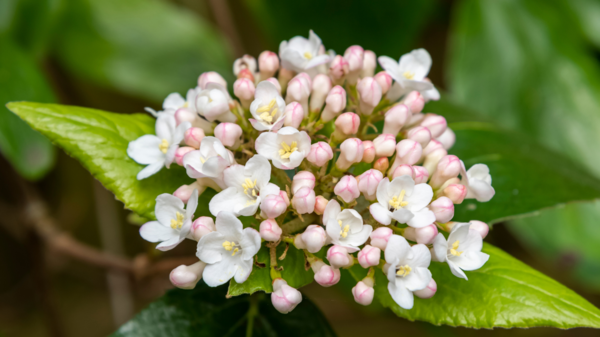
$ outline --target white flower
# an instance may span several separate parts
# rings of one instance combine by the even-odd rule
[[[202,237],[198,243],[197,256],[199,259],[207,264],[203,272],[203,280],[208,286],[215,287],[225,283],[235,276],[236,283],[242,283],[246,281],[252,270],[253,262],[253,258],[260,248],[261,244],[260,234],[253,228],[243,228],[241,221],[235,217],[234,213],[226,212],[222,212],[216,218],[216,231],[207,234]]]
[[[311,139],[305,131],[301,132],[292,127],[282,127],[277,133],[267,132],[260,134],[256,141],[255,145],[257,153],[272,161],[274,166],[279,169],[288,170],[294,169],[300,165],[302,161],[309,153],[311,148]]]
[[[426,246],[422,244],[418,244],[411,247],[403,236],[393,235],[389,241],[385,251],[385,259],[389,267],[387,271],[388,282],[388,290],[396,303],[404,309],[412,309],[414,302],[414,296],[412,292],[426,288],[432,278],[432,275],[428,268],[431,260],[431,255]]]
[[[156,199],[155,214],[158,221],[151,221],[143,225],[140,229],[140,234],[142,238],[150,242],[161,242],[156,248],[160,250],[165,251],[172,249],[189,236],[192,224],[192,219],[196,210],[198,202],[198,191],[195,189],[187,203],[187,207],[184,211],[184,203],[178,198],[170,194],[161,194]]]
[[[160,114],[157,119],[155,127],[156,131],[156,135],[145,135],[129,143],[127,151],[128,156],[139,164],[148,165],[137,174],[137,179],[142,180],[158,172],[164,166],[169,168],[175,157],[175,153],[184,137],[185,131],[191,127],[190,123],[185,122],[176,127],[176,120],[172,115],[166,114]]]
[[[223,176],[223,172],[226,168],[235,163],[235,161],[232,153],[226,149],[220,141],[214,137],[204,137],[200,144],[200,149],[186,153],[183,159],[183,164],[189,177],[197,179],[207,177],[213,179],[219,186],[224,187]]]
[[[495,189],[491,186],[492,180],[488,166],[484,164],[474,164],[467,172],[464,164],[461,160],[461,184],[467,187],[467,194],[466,199],[475,199],[480,202],[488,202],[495,194]]]
[[[166,113],[174,116],[175,111],[181,108],[189,108],[190,104],[194,104],[197,93],[195,88],[188,90],[186,97],[187,98],[183,98],[181,94],[175,92],[168,95],[163,102],[163,110],[158,112],[151,108],[147,107],[144,109],[151,114],[157,118],[159,113]]]
[[[259,206],[266,196],[272,194],[279,194],[280,190],[279,187],[269,182],[271,175],[271,166],[266,158],[259,155],[255,155],[247,162],[245,166],[239,165],[232,165],[224,171],[224,182],[227,188],[222,191],[212,198],[209,204],[209,209],[212,214],[216,216],[223,211],[231,212],[238,216],[251,216],[255,214]]]
[[[263,81],[258,84],[255,93],[255,99],[250,106],[250,112],[254,118],[249,120],[254,128],[259,131],[276,131],[281,128],[285,120],[285,101],[280,95],[274,84],[268,81]]]
[[[205,117],[208,121],[213,122],[216,120],[223,122],[229,122],[236,123],[236,116],[230,111],[229,104],[232,100],[226,89],[218,83],[211,82],[207,84],[205,89],[199,92],[196,98],[195,108],[200,115]]]
[[[433,194],[432,188],[428,184],[424,183],[415,185],[414,180],[409,175],[404,175],[394,179],[391,183],[387,177],[381,180],[377,188],[377,203],[370,205],[370,212],[375,219],[380,223],[388,226],[393,218],[403,224],[405,223],[412,227],[419,228],[426,226],[435,222],[435,214],[426,207],[431,201]]]
[[[288,41],[282,41],[279,48],[279,55],[281,59],[282,67],[291,70],[298,72],[307,72],[311,77],[317,74],[317,70],[315,67],[330,61],[331,56],[326,54],[319,55],[319,51],[321,47],[321,40],[311,29],[309,32],[309,39],[299,36],[294,37]]]
[[[431,252],[434,261],[447,262],[452,273],[457,277],[467,279],[467,277],[463,270],[470,271],[479,269],[488,261],[489,255],[481,252],[482,248],[483,240],[479,232],[469,229],[471,223],[458,223],[453,228],[449,235],[448,240],[440,233],[435,238]]]
[[[433,85],[425,79],[430,69],[432,62],[430,55],[425,49],[416,49],[407,54],[403,55],[400,59],[398,63],[391,58],[386,56],[379,57],[378,60],[383,69],[396,81],[405,92],[416,90],[422,92],[432,89]]]
[[[359,251],[359,246],[365,243],[369,237],[372,231],[372,225],[364,225],[362,217],[358,212],[353,209],[345,209],[342,211],[338,202],[334,200],[330,200],[325,209],[323,216],[323,223],[325,224],[327,233],[334,245],[344,246],[349,253]]]

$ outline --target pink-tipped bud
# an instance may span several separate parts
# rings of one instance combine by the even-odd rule
[[[286,314],[292,311],[298,304],[302,302],[302,294],[296,289],[288,285],[286,281],[280,278],[278,278],[273,281],[273,292],[271,295],[271,301],[275,309],[281,313]]]
[[[391,180],[401,176],[406,175],[411,176],[414,180],[415,173],[413,168],[411,165],[403,164],[399,166],[391,173]]]
[[[426,299],[430,298],[434,296],[437,290],[437,285],[433,278],[429,283],[426,288],[419,290],[414,291],[413,294],[420,298],[425,299]]]
[[[297,129],[300,125],[305,116],[305,113],[303,109],[301,104],[297,102],[292,102],[286,106],[284,113],[285,115],[284,126],[289,126],[293,127]]]
[[[467,192],[467,188],[463,185],[459,184],[451,184],[444,188],[442,195],[447,197],[455,204],[461,204],[466,196]]]
[[[216,83],[226,88],[227,87],[227,83],[223,77],[217,73],[212,71],[210,72],[205,72],[200,75],[198,79],[198,85],[202,90],[206,89],[206,85],[209,83]]]
[[[396,157],[394,162],[391,168],[391,173],[399,166],[403,164],[414,165],[420,160],[422,152],[422,147],[417,141],[409,139],[404,139],[399,142],[396,146]]]
[[[262,201],[260,205],[261,211],[261,215],[266,218],[273,219],[278,217],[283,214],[286,210],[288,206],[285,201],[280,194],[268,194]]]
[[[239,76],[240,72],[247,69],[252,74],[256,72],[257,66],[257,62],[256,60],[253,56],[246,54],[242,56],[242,57],[235,60],[233,66],[233,71],[236,76]]]
[[[349,72],[347,78],[349,84],[355,84],[362,70],[364,55],[364,50],[361,46],[355,45],[347,48],[344,54],[344,59],[348,62],[348,66]]]
[[[313,189],[306,187],[301,187],[296,193],[295,192],[291,202],[294,209],[300,214],[309,214],[314,211],[315,199],[316,199],[315,192]]]
[[[430,130],[426,127],[421,126],[417,126],[409,130],[406,135],[408,139],[411,139],[416,141],[420,144],[422,148],[425,148],[428,144],[431,141],[432,137]]]
[[[443,146],[446,150],[450,149],[454,144],[456,139],[456,135],[455,134],[450,128],[446,128],[446,129],[442,135],[437,138],[437,139]]]
[[[381,249],[370,245],[365,245],[362,250],[358,254],[358,259],[359,263],[363,268],[367,268],[378,265],[380,261],[381,255]]]
[[[363,194],[366,200],[372,201],[376,200],[376,196],[377,188],[379,183],[383,178],[383,173],[376,169],[371,169],[366,171],[358,177],[358,187],[359,191]]]
[[[438,115],[432,114],[426,116],[420,125],[428,128],[431,133],[431,136],[434,138],[440,137],[444,133],[447,128],[447,122],[445,118]]]
[[[392,79],[390,75],[385,71],[381,71],[374,76],[375,81],[379,84],[382,90],[382,94],[386,94],[389,90],[391,87],[392,83]]]
[[[452,178],[458,177],[462,167],[460,159],[454,155],[447,155],[442,157],[438,163],[436,169],[431,178],[430,184],[433,189],[436,189],[440,187],[448,180]]]
[[[361,113],[365,115],[370,115],[381,100],[382,96],[382,89],[378,82],[372,77],[365,77],[359,81],[356,87],[357,91],[359,94],[359,108]]]
[[[354,298],[357,303],[366,306],[370,305],[373,301],[374,295],[373,281],[367,282],[366,279],[358,282],[355,287],[352,288],[352,293]]]
[[[346,92],[344,88],[336,84],[329,92],[325,100],[326,105],[321,115],[321,119],[325,122],[327,122],[333,119],[346,108]]]
[[[192,151],[196,150],[196,149],[192,147],[184,146],[185,147],[180,147],[176,150],[175,157],[175,161],[178,165],[183,166],[183,156],[188,153]]]
[[[333,152],[330,145],[325,142],[318,142],[311,145],[310,151],[306,159],[311,163],[315,165],[321,167],[328,163],[327,162],[333,158]]]
[[[324,287],[329,287],[334,285],[338,283],[341,277],[340,270],[331,266],[327,265],[323,261],[318,261],[312,264],[313,271],[315,272],[314,279],[318,284]]]
[[[312,90],[310,98],[310,111],[319,111],[320,113],[322,107],[325,102],[326,97],[332,88],[332,84],[331,80],[327,75],[323,74],[319,74],[314,77],[313,81]]]
[[[381,251],[385,251],[388,241],[393,234],[393,230],[391,228],[387,227],[380,227],[376,229],[370,234],[370,240],[371,238],[370,244],[371,246],[379,248]]]
[[[255,87],[254,83],[250,80],[245,78],[240,78],[242,79],[237,79],[234,83],[233,88],[235,96],[239,98],[241,103],[244,108],[248,108],[253,100],[255,92]]]
[[[363,141],[363,146],[364,150],[363,155],[362,162],[367,163],[371,163],[374,161],[375,157],[376,154],[374,145],[372,141]]]
[[[179,125],[184,122],[189,122],[194,125],[194,123],[198,117],[196,113],[192,111],[188,108],[180,108],[175,111],[175,112],[174,116],[176,121],[176,125]]]
[[[308,113],[308,100],[311,90],[311,85],[310,81],[305,78],[304,73],[300,73],[290,80],[288,84],[286,95],[286,103],[290,103],[294,101],[298,102],[301,104],[304,111]]]
[[[336,185],[334,189],[334,193],[339,196],[347,203],[354,201],[360,194],[356,178],[350,175],[344,175]]]
[[[426,156],[435,151],[439,149],[444,149],[443,145],[438,141],[433,139],[428,143],[428,144],[423,150],[423,156]]]
[[[231,148],[235,148],[239,147],[241,141],[242,131],[241,127],[235,123],[219,123],[214,130],[214,134],[216,138],[220,140],[222,144],[226,146]]]
[[[302,78],[308,83],[309,91],[311,90],[313,81],[312,80],[311,76],[309,75],[305,72],[301,72],[296,75],[296,77]]]
[[[344,171],[348,169],[352,164],[359,163],[362,159],[364,152],[364,147],[361,140],[357,138],[349,138],[344,141],[340,146],[341,152],[336,163],[336,165],[340,170]]]
[[[210,217],[202,216],[195,220],[192,224],[192,230],[191,228],[192,235],[197,242],[205,235],[212,232],[216,231],[214,220]]]
[[[276,53],[269,51],[263,51],[259,56],[258,61],[258,65],[261,79],[271,78],[276,73],[279,68],[280,64],[279,63],[279,59]]]
[[[315,253],[321,250],[324,245],[326,241],[327,236],[325,231],[322,226],[316,225],[309,225],[301,235],[302,242],[310,253]]]
[[[281,94],[281,85],[279,81],[275,78],[274,77],[270,77],[266,79],[263,81],[267,81],[273,84],[276,88],[280,96]]]
[[[369,50],[365,50],[363,56],[363,63],[362,68],[361,77],[373,77],[377,64],[376,55],[373,51]]]
[[[349,63],[340,55],[335,56],[330,65],[329,74],[335,84],[342,84],[345,78],[349,72]]]
[[[238,79],[245,79],[250,80],[253,84],[255,80],[254,73],[249,70],[250,69],[245,68],[243,69],[241,69],[237,76]]]
[[[187,204],[188,201],[191,196],[191,195],[195,189],[198,189],[198,185],[197,183],[193,183],[189,185],[183,185],[178,188],[173,194],[173,195],[181,200],[185,203]]]
[[[430,225],[420,228],[407,227],[404,233],[404,237],[409,240],[414,241],[420,244],[431,244],[436,236],[437,236],[438,232],[437,226],[434,224],[430,224]]]
[[[315,185],[315,178],[314,174],[309,171],[300,171],[294,175],[292,183],[292,192],[295,194],[299,189],[303,187],[307,187],[311,189],[314,189]]]
[[[397,104],[387,111],[385,115],[384,126],[382,133],[387,134],[397,135],[405,124],[407,123],[411,115],[411,113],[406,105],[401,104]]]
[[[413,165],[414,178],[415,184],[427,183],[429,176],[427,169],[422,166],[417,166]]]
[[[412,114],[416,114],[421,112],[423,109],[425,102],[425,101],[422,95],[417,91],[413,91],[406,95],[406,96],[402,101],[402,103],[406,105],[410,110]]]
[[[347,252],[346,248],[337,245],[333,245],[328,249],[327,254],[327,259],[332,267],[337,268],[342,268],[351,265],[353,262],[353,257]]]
[[[346,137],[357,133],[360,125],[360,120],[359,116],[354,113],[350,112],[345,112],[337,117],[335,121],[335,130],[340,134]]]
[[[282,230],[275,220],[273,218],[262,221],[259,228],[259,232],[262,239],[266,241],[276,242],[280,240],[282,232]]]
[[[170,274],[169,278],[172,284],[177,287],[183,289],[194,289],[197,283],[201,279],[205,266],[206,268],[206,263],[200,261],[189,266],[181,265],[172,270]]]
[[[322,215],[323,214],[329,200],[328,200],[322,196],[320,196],[320,195],[316,197],[315,204],[314,212],[318,215]]]
[[[423,167],[425,167],[430,174],[432,176],[435,171],[437,167],[437,166],[441,159],[448,155],[447,151],[445,149],[439,148],[426,155],[423,163]]]
[[[453,218],[454,214],[454,204],[449,198],[445,197],[440,197],[434,201],[428,206],[431,211],[435,214],[436,220],[437,222],[444,223],[449,222]]]
[[[388,134],[382,134],[373,139],[373,144],[375,148],[376,156],[379,157],[389,157],[393,155],[395,151],[396,143],[396,139],[394,135]]]
[[[376,160],[373,166],[373,168],[383,173],[384,175],[387,170],[388,170],[389,166],[389,161],[387,157],[383,157]]]
[[[192,127],[187,130],[186,131],[184,135],[184,140],[185,144],[196,149],[198,149],[202,140],[205,136],[205,134],[203,130],[199,128],[193,127]]]
[[[480,234],[482,238],[484,238],[488,235],[489,231],[489,227],[486,223],[479,221],[475,220],[471,220],[469,228],[470,230],[474,230]]]

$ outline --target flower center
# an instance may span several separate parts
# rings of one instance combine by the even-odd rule
[[[396,273],[398,276],[405,277],[409,275],[412,270],[412,269],[409,265],[405,265],[399,267]]]
[[[403,75],[406,79],[411,80],[413,79],[415,75],[414,73],[409,71],[405,71],[403,74]]]
[[[254,199],[256,199],[259,195],[259,191],[257,187],[257,182],[256,178],[253,183],[250,179],[246,178],[244,183],[242,183],[242,186],[246,195]]]
[[[452,248],[450,249],[450,253],[455,256],[459,256],[464,252],[462,251],[457,251],[457,250],[459,247],[459,240],[457,240],[452,244]]]
[[[256,110],[257,113],[261,115],[258,116],[264,121],[271,123],[275,117],[278,111],[278,109],[275,105],[276,103],[276,99],[272,99],[269,103],[270,104],[261,107]]]
[[[170,223],[171,228],[176,229],[181,229],[184,219],[184,215],[178,212],[176,212],[176,219],[171,219],[171,225]]]
[[[279,150],[279,154],[282,159],[288,159],[291,155],[293,152],[298,150],[296,141],[293,141],[290,146],[287,143],[283,142],[281,144],[282,149]]]
[[[165,139],[162,139],[162,140],[159,146],[159,150],[164,154],[166,154],[168,150],[169,146],[169,142]]]
[[[396,210],[402,207],[408,206],[408,202],[404,201],[403,202],[404,195],[405,197],[406,191],[402,190],[398,196],[391,197],[393,198],[388,201],[388,202],[390,206],[390,211]]]
[[[341,234],[340,234],[342,238],[346,238],[349,232],[350,226],[348,225],[343,226],[343,224],[342,220],[338,220],[338,223],[341,229],[342,229]]]
[[[232,256],[233,256],[241,250],[240,248],[241,248],[239,244],[234,242],[235,241],[224,241],[222,245],[226,251],[232,251],[231,257]]]
[[[309,52],[308,51],[303,54],[306,59],[311,60],[313,57],[313,55]]]

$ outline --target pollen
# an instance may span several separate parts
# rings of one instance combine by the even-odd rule
[[[396,210],[402,207],[404,207],[408,205],[408,202],[404,201],[403,202],[404,195],[405,197],[406,191],[404,190],[402,190],[398,196],[395,196],[390,200],[388,202],[391,207]]]
[[[400,266],[396,273],[398,276],[405,277],[409,275],[412,270],[412,268],[408,265],[403,265],[405,266]]]
[[[343,227],[342,220],[338,220],[338,223],[341,229]]]
[[[288,159],[291,155],[294,152],[298,150],[296,141],[293,141],[290,146],[287,143],[283,142],[281,144],[282,149],[279,150],[279,154],[282,159]]]
[[[272,99],[269,103],[270,104],[261,107],[256,110],[262,120],[269,123],[273,122],[274,119],[279,110],[278,109],[275,105],[276,105],[276,99]]]
[[[415,75],[414,73],[409,71],[405,71],[403,74],[404,77],[409,80],[413,80]]]
[[[459,240],[457,240],[452,244],[452,248],[450,249],[450,253],[455,256],[459,256],[464,252],[462,251],[457,251],[457,250],[459,247]]]
[[[234,255],[240,251],[240,249],[236,246],[240,246],[239,245],[232,241],[224,241],[222,245],[225,250],[228,251],[232,251],[232,255],[230,256],[236,256]]]
[[[242,188],[244,189],[244,193],[249,196],[251,196],[256,198],[257,196],[257,192],[256,188],[257,180],[251,181],[250,179],[246,178],[244,183],[242,183]]]
[[[341,236],[342,238],[346,238],[349,232],[350,227],[351,226],[348,225],[344,226],[342,233],[341,231]]]
[[[160,151],[165,154],[167,153],[169,147],[169,143],[166,139],[162,139],[162,140],[159,146]]]
[[[184,219],[184,215],[178,212],[176,212],[176,219],[171,219],[171,225],[170,223],[171,228],[176,229],[181,229]]]
[[[313,57],[312,53],[311,53],[307,51],[307,53],[306,51],[303,55],[306,59],[311,60]]]

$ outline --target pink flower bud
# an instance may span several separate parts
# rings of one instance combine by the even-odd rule
[[[418,290],[413,292],[413,294],[420,298],[426,299],[430,298],[434,296],[437,290],[437,285],[433,278],[430,282],[425,289]]]
[[[443,145],[438,141],[433,139],[432,139],[428,144],[423,150],[423,156],[427,156],[428,155],[434,151],[440,149],[444,149]]]
[[[462,168],[460,159],[453,155],[447,155],[442,157],[438,163],[435,171],[431,179],[430,184],[433,189],[436,189],[442,186],[446,181],[450,179],[458,176]]]
[[[307,249],[310,253],[314,253],[318,252],[322,248],[326,241],[327,236],[322,226],[316,225],[309,225],[301,235],[302,242],[303,242]]]
[[[281,95],[281,85],[279,81],[275,78],[274,77],[270,77],[266,79],[263,81],[267,81],[273,84],[276,88],[279,94]]]
[[[310,98],[310,111],[320,111],[323,106],[326,97],[332,88],[331,79],[327,75],[323,74],[318,74],[313,78],[312,92]]]
[[[304,78],[308,84],[309,90],[310,91],[311,91],[312,85],[312,79],[310,75],[309,75],[305,72],[300,72],[302,73],[298,73],[296,77]]]
[[[364,280],[358,282],[355,287],[352,288],[352,293],[354,298],[357,303],[366,306],[370,305],[372,303],[374,296],[374,290],[372,282],[364,282]]]
[[[406,105],[399,104],[394,106],[386,112],[385,116],[383,132],[381,133],[388,134],[397,135],[405,124],[407,123],[411,115],[411,114]]]
[[[345,136],[349,136],[357,133],[360,125],[360,120],[359,116],[354,113],[350,112],[345,112],[337,117],[335,121],[335,127],[338,132]]]
[[[470,223],[469,230],[474,230],[480,234],[482,238],[485,238],[489,232],[489,227],[486,223],[479,221],[475,220],[471,220]]]
[[[193,183],[189,185],[182,185],[172,194],[181,200],[185,203],[187,203],[192,194],[195,189],[198,189],[198,185],[197,183]]]
[[[333,152],[330,145],[325,142],[318,142],[311,145],[311,149],[306,159],[313,164],[320,167],[325,165],[327,162],[333,158]]]
[[[415,184],[427,183],[429,176],[427,169],[422,166],[417,166],[413,165],[414,178]]]
[[[379,84],[382,90],[382,94],[386,94],[389,90],[391,87],[392,83],[392,79],[390,75],[385,71],[381,71],[374,76],[375,81]]]
[[[356,178],[350,175],[344,175],[336,185],[334,189],[334,193],[339,196],[347,203],[348,203],[356,199],[360,194],[357,183]]]
[[[427,115],[420,125],[428,128],[431,133],[431,136],[434,138],[440,137],[444,132],[447,128],[447,122],[445,118],[439,115],[431,114],[432,115]]]
[[[205,136],[205,134],[203,130],[199,128],[193,127],[192,127],[187,130],[186,131],[184,135],[184,140],[185,144],[196,149],[198,149],[202,140]]]
[[[186,146],[184,147],[180,147],[176,150],[175,157],[175,161],[178,165],[183,166],[183,156],[188,153],[192,151],[197,150],[195,148]]]
[[[281,215],[285,212],[288,206],[285,201],[280,194],[269,194],[262,200],[260,206],[262,215],[267,218],[272,219],[276,218]]]
[[[443,189],[443,196],[445,196],[449,198],[454,204],[461,204],[466,196],[467,192],[467,188],[463,185],[457,184],[450,184],[450,185]]]
[[[362,68],[361,77],[373,77],[377,64],[376,55],[374,52],[370,50],[365,50],[363,56],[363,63]]]
[[[443,146],[446,150],[450,149],[454,144],[456,139],[455,133],[449,128],[446,128],[446,129],[442,135],[437,138],[437,139]]]
[[[325,100],[326,105],[322,113],[321,118],[324,122],[328,122],[334,118],[346,108],[346,92],[342,86],[336,85],[330,91],[327,96]]]
[[[314,174],[309,171],[300,171],[294,175],[292,183],[292,192],[295,194],[299,189],[303,187],[307,187],[311,189],[314,189],[315,185],[315,178]]]
[[[382,89],[378,82],[372,77],[365,77],[359,81],[356,87],[359,94],[360,102],[359,107],[362,114],[366,115],[370,115],[381,100],[382,96]]]
[[[370,240],[371,238],[370,244],[371,246],[376,247],[383,251],[385,251],[389,238],[393,235],[393,231],[391,228],[387,227],[380,227],[376,229],[370,234]]]
[[[316,199],[315,203],[315,207],[314,212],[318,215],[322,215],[324,212],[326,206],[329,201],[325,198],[322,196],[317,196]]]
[[[348,62],[348,66],[349,72],[347,78],[349,84],[355,84],[362,70],[364,55],[364,49],[358,45],[354,45],[347,48],[344,54],[344,59]]]
[[[314,264],[313,265],[313,270],[317,269],[315,272],[314,279],[317,283],[324,287],[329,287],[334,285],[338,283],[341,277],[340,270],[327,265],[320,261]],[[319,262],[323,264],[315,268],[314,265],[319,264]]]
[[[183,289],[193,289],[201,278],[203,270],[206,266],[206,263],[200,261],[189,266],[181,265],[172,270],[169,277],[172,284],[177,287]]]
[[[233,71],[236,76],[238,76],[242,70],[246,69],[251,73],[255,73],[257,68],[257,64],[256,60],[253,56],[246,54],[242,56],[242,57],[235,60],[233,66]]]
[[[242,79],[237,79],[234,83],[233,88],[235,96],[239,98],[241,103],[244,108],[248,108],[253,100],[255,92],[255,87],[254,83],[250,80],[245,78],[240,78]]]
[[[280,240],[282,232],[282,230],[275,220],[273,218],[262,221],[259,228],[259,232],[262,239],[269,241],[276,242]]]
[[[330,65],[329,74],[335,84],[342,84],[345,78],[349,72],[349,63],[340,55],[335,56]]]
[[[298,129],[300,125],[305,116],[305,113],[303,109],[301,104],[297,102],[292,102],[286,106],[284,113],[285,115],[284,126],[290,126]]]
[[[175,111],[175,112],[174,116],[176,120],[176,125],[179,125],[184,122],[189,122],[193,125],[198,116],[196,113],[192,111],[188,108],[180,108]]]
[[[379,157],[389,157],[393,155],[395,151],[396,143],[396,139],[394,135],[388,134],[382,134],[373,139],[373,144],[375,148],[376,156]]]
[[[423,148],[425,148],[431,140],[432,138],[430,130],[427,128],[422,126],[418,126],[411,129],[407,132],[407,138],[410,139],[417,141],[421,146]]]
[[[366,200],[373,201],[376,199],[376,195],[377,189],[379,183],[383,178],[383,173],[375,169],[371,169],[366,171],[358,177],[358,187],[359,191],[363,194]]]
[[[260,74],[261,79],[271,78],[276,73],[279,68],[279,59],[276,53],[269,51],[263,51],[259,56],[258,63]]]
[[[364,147],[361,140],[357,138],[349,138],[344,141],[340,146],[341,152],[336,163],[336,165],[340,170],[344,171],[348,169],[352,164],[359,163],[362,159],[364,151]]]
[[[392,180],[398,177],[405,175],[411,176],[414,180],[415,173],[413,168],[411,165],[403,164],[399,166],[391,173],[391,178]]]
[[[312,188],[304,187],[298,190],[294,195],[291,202],[294,209],[300,214],[308,214],[313,212],[315,203],[315,192]]]
[[[298,304],[302,302],[302,294],[296,289],[288,285],[286,281],[280,278],[278,278],[273,281],[273,292],[271,295],[271,300],[273,305],[276,310],[283,314],[286,314],[292,311]]]
[[[215,226],[214,221],[211,217],[202,216],[195,220],[192,224],[192,230],[191,228],[192,235],[197,242],[205,235],[212,232],[217,231]]]
[[[380,261],[381,255],[381,249],[370,245],[365,245],[362,250],[358,254],[358,259],[359,263],[363,268],[367,268],[378,265]]]
[[[437,222],[444,223],[449,222],[453,218],[454,214],[454,204],[449,198],[445,197],[440,197],[432,202],[428,207],[435,215]]]
[[[409,93],[408,93],[404,99],[403,98],[402,103],[406,105],[412,113],[412,114],[416,114],[422,111],[425,103],[425,101],[421,94],[417,91],[413,91]]]
[[[254,73],[249,70],[250,69],[245,68],[243,69],[241,69],[237,75],[237,78],[240,79],[245,79],[250,80],[253,84],[255,81]]]
[[[353,263],[353,258],[347,251],[343,246],[333,245],[328,249],[327,254],[327,259],[333,268],[340,268],[345,267]]]
[[[290,201],[288,195],[286,191],[280,190],[279,194],[282,198],[286,204],[286,206],[288,206],[290,205]]]
[[[290,80],[288,84],[286,96],[286,103],[290,103],[294,101],[299,102],[302,106],[305,113],[309,111],[308,106],[308,100],[311,90],[311,85],[309,81],[305,78],[304,73],[300,73]]]
[[[423,165],[431,175],[434,173],[440,160],[444,157],[447,156],[447,152],[445,149],[439,148],[426,155],[425,158]]]
[[[420,144],[414,140],[408,139],[404,139],[399,142],[396,146],[396,157],[392,166],[389,171],[393,173],[396,168],[401,165],[404,164],[412,165],[416,163],[420,160],[422,152],[422,148]]]
[[[382,157],[375,161],[373,168],[383,173],[384,175],[387,170],[388,170],[389,166],[389,161],[387,157]]]
[[[437,226],[434,224],[433,224],[420,228],[407,227],[404,233],[404,237],[409,240],[414,241],[420,244],[431,244],[436,236],[437,236],[438,232]]]
[[[206,89],[206,85],[211,82],[219,84],[226,88],[227,87],[227,83],[223,77],[217,73],[212,71],[210,72],[205,72],[200,75],[198,79],[198,85],[202,90]]]
[[[238,124],[234,123],[219,123],[214,130],[215,137],[221,141],[223,145],[232,148],[237,148],[240,144],[242,133],[242,129]]]

